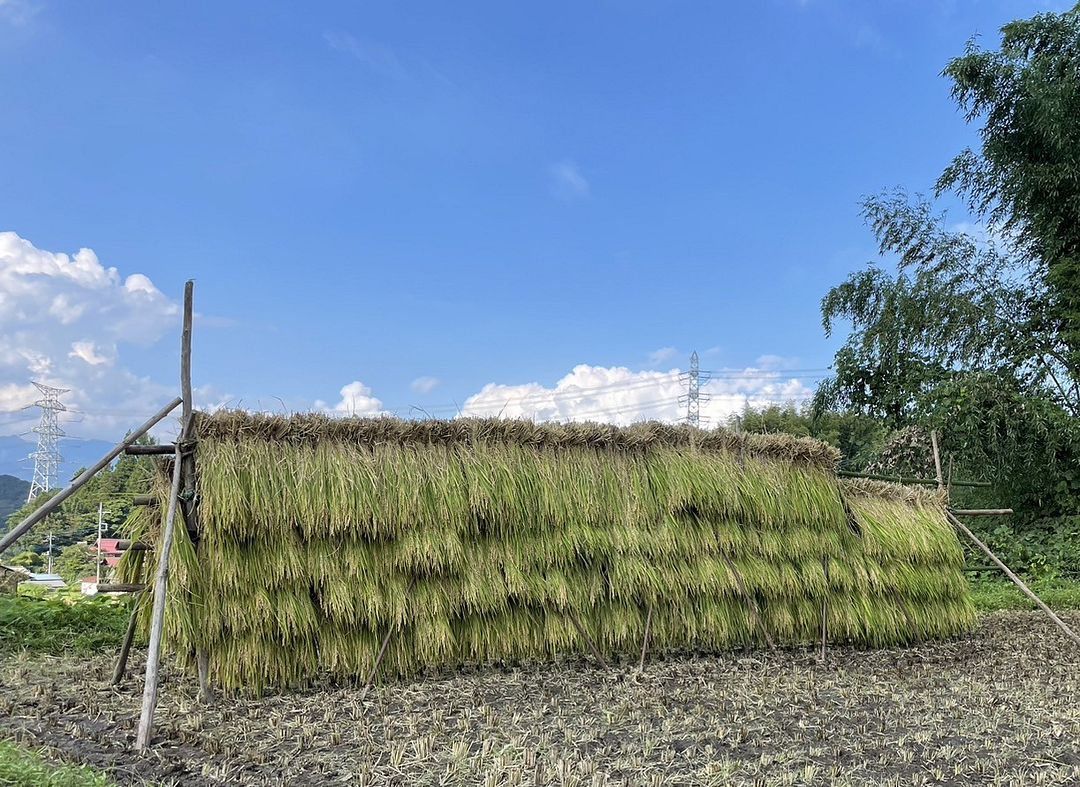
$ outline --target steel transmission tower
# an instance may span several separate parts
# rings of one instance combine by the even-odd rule
[[[38,435],[37,449],[29,455],[34,461],[34,474],[28,497],[28,502],[34,500],[37,496],[53,487],[57,479],[59,467],[62,458],[59,451],[59,439],[65,435],[59,424],[58,413],[66,411],[66,407],[59,401],[59,397],[70,390],[50,387],[34,381],[34,384],[44,397],[35,402],[35,406],[41,408],[41,417],[39,425],[32,430]]]
[[[690,369],[680,375],[680,381],[687,386],[687,393],[679,397],[679,405],[686,405],[686,423],[698,428],[703,422],[707,423],[708,418],[700,416],[700,406],[709,402],[711,397],[700,390],[701,386],[709,381],[710,373],[700,371],[698,354],[695,350],[690,357]]]

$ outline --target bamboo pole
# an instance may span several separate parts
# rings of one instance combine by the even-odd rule
[[[163,628],[170,555],[179,494],[181,471],[181,450],[178,445],[175,454],[168,510],[158,547],[159,559],[154,586],[154,597],[143,699],[136,743],[138,751],[145,751],[148,747],[152,733],[153,719],[158,697],[158,675]]]
[[[111,685],[118,685],[125,676],[127,664],[136,629],[140,603],[134,604],[117,663],[115,667],[111,682]]]
[[[97,583],[97,593],[127,592],[130,593],[139,592],[145,589],[145,585],[141,583]]]
[[[910,485],[937,485],[936,479],[927,479],[879,474],[865,473],[854,471],[839,470],[836,474],[840,477],[851,478],[860,478],[872,480],[877,480]],[[953,480],[951,486],[964,487],[989,488],[993,485],[989,482]]]
[[[1000,509],[949,509],[955,516],[1004,516],[1014,514],[1013,510],[1008,508]]]
[[[595,658],[603,668],[607,669],[608,665],[595,642],[583,627],[575,614],[571,611],[568,612],[571,621],[578,633],[586,642],[592,651]]]
[[[205,650],[200,650],[196,652],[196,658],[199,687],[199,700],[205,703],[212,701],[213,695],[209,685],[209,662],[208,655]]]
[[[931,440],[933,459],[935,467],[936,480],[939,491],[943,491],[945,488],[944,479],[940,457],[937,434],[937,430],[931,430]]]
[[[653,609],[651,604],[648,609],[639,663],[639,671],[643,670],[645,658],[647,650],[653,615]]]
[[[948,510],[946,515],[953,525],[959,529],[995,563],[1018,588],[1044,612],[1048,615],[1055,624],[1076,644],[1080,646],[1080,637],[1066,624],[1015,574],[967,527]]]
[[[184,404],[182,412],[182,426],[179,442],[186,445],[192,440],[194,425],[194,418],[191,367],[193,321],[193,300],[194,280],[188,280],[185,284],[184,311],[184,325],[181,340],[181,387]],[[181,487],[183,491],[181,507],[187,529],[192,538],[194,548],[197,554],[199,546],[199,532],[196,496],[195,492],[196,480],[194,451],[186,450],[181,461]],[[209,682],[209,653],[203,648],[197,648],[196,659],[200,700],[208,702],[213,698]]]
[[[826,593],[822,600],[822,622],[821,645],[821,660],[825,661],[827,634],[827,621],[828,603],[829,581],[829,559],[826,555],[823,559],[823,565],[824,575],[826,582]]]
[[[127,455],[142,456],[169,455],[175,451],[175,445],[165,444],[160,444],[156,445],[131,445],[124,449]]]
[[[154,600],[142,706],[136,744],[138,751],[144,751],[149,747],[159,690],[158,680],[171,549],[182,478],[190,471],[190,456],[185,462],[185,448],[193,419],[191,376],[191,340],[193,320],[193,281],[189,280],[185,285],[180,361],[181,397],[183,404],[180,436],[176,443],[171,487],[165,524],[158,545],[158,567],[154,585]]]
[[[369,689],[373,682],[379,667],[385,655],[392,634],[394,629],[391,626],[387,631],[382,641],[381,646],[371,670],[366,680],[364,689],[365,693]]]
[[[746,588],[742,578],[734,563],[726,553],[721,553],[721,556],[736,582],[740,595],[748,604],[752,620],[761,632],[770,650],[775,650],[775,644],[766,628],[760,615],[760,611],[756,601]]]
[[[178,396],[129,435],[93,466],[83,471],[70,485],[47,501],[33,512],[16,527],[0,539],[0,552],[4,551],[34,526],[50,514],[101,470],[108,465],[129,446],[161,421],[174,409],[183,402]]]

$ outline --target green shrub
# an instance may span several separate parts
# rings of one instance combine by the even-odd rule
[[[91,599],[47,598],[41,599],[24,596],[0,597],[0,650],[16,650],[21,649],[54,654],[72,651],[85,652],[119,645],[125,632],[130,609],[130,601],[104,598]]]
[[[13,787],[112,787],[114,783],[103,774],[88,767],[58,766],[49,763],[41,753],[33,752],[9,742],[0,741],[0,785],[9,785]]]
[[[1018,610],[1037,609],[1036,605],[1011,582],[985,580],[972,583],[972,597],[977,608],[982,612],[990,612],[1004,610]],[[1028,586],[1053,610],[1071,609],[1080,609],[1080,582],[1058,579],[1033,580]]]

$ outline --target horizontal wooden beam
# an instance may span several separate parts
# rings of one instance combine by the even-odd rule
[[[129,455],[144,456],[151,455],[170,455],[174,454],[176,449],[174,445],[131,445],[126,448],[125,453]]]
[[[140,542],[128,540],[119,540],[117,543],[117,549],[120,551],[148,551],[152,548],[147,544]]]
[[[102,593],[129,592],[131,593],[144,591],[147,585],[139,583],[99,583],[97,586],[97,592]]]
[[[836,475],[846,478],[859,478],[873,480],[877,480],[910,485],[924,485],[937,486],[937,479],[923,479],[919,478],[866,473],[840,470]],[[988,488],[992,486],[989,482],[953,480],[950,485],[957,487],[971,487]]]
[[[135,506],[157,506],[159,503],[159,498],[155,495],[138,495],[133,498],[132,503]]]
[[[1005,508],[1001,509],[950,509],[952,514],[958,516],[1003,516],[1010,515],[1014,513],[1012,509]]]

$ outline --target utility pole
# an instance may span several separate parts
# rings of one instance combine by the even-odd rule
[[[107,513],[103,511],[103,503],[99,502],[98,512],[97,535],[96,577],[96,584],[100,584],[101,580],[101,564],[102,560],[101,547],[101,542],[104,525],[103,522],[103,513]]]
[[[39,425],[32,430],[38,435],[36,450],[29,455],[34,461],[34,476],[29,492],[27,502],[33,501],[38,495],[54,487],[57,480],[59,466],[62,459],[59,450],[59,439],[66,434],[59,426],[58,413],[66,411],[66,407],[59,401],[59,397],[70,390],[51,387],[35,381],[33,383],[44,396],[34,404],[42,410]]]
[[[47,573],[51,575],[53,572],[53,534],[51,531],[48,535],[48,550]]]
[[[700,371],[698,354],[695,349],[690,358],[690,369],[680,375],[680,382],[686,385],[687,393],[679,397],[679,404],[687,406],[685,419],[687,424],[694,427],[699,427],[703,422],[707,422],[709,418],[700,416],[700,406],[709,402],[711,397],[707,394],[701,393],[701,386],[709,381],[710,373]]]

